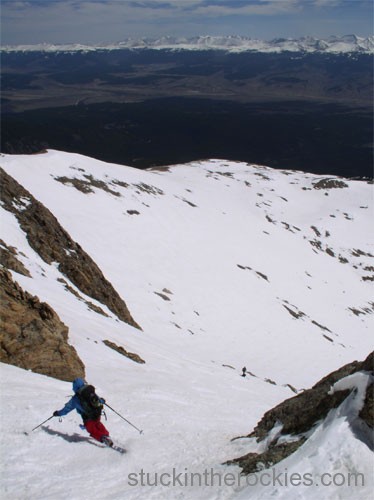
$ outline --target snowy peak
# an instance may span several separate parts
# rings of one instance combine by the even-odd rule
[[[149,38],[134,39],[130,38],[114,43],[105,43],[96,45],[74,44],[48,44],[4,46],[2,50],[12,52],[16,51],[69,52],[87,52],[99,50],[141,49],[170,50],[220,50],[228,52],[248,52],[271,53],[291,52],[300,53],[345,53],[370,54],[374,53],[374,36],[364,37],[353,35],[333,36],[324,39],[319,39],[312,37],[303,37],[298,39],[290,38],[280,38],[266,41],[239,36],[200,36],[189,38],[167,36],[155,39]]]

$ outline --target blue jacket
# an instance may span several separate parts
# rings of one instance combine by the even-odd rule
[[[84,417],[84,411],[81,404],[77,393],[83,386],[87,385],[85,381],[80,378],[78,378],[73,381],[73,390],[75,394],[65,405],[62,409],[57,412],[57,416],[63,416],[75,409],[82,417],[84,419],[88,417]],[[104,405],[105,401],[103,398],[99,398],[100,403]]]
[[[83,409],[80,403],[79,398],[77,394],[78,391],[86,384],[84,380],[80,378],[78,378],[73,381],[73,390],[75,394],[65,405],[62,409],[58,411],[58,416],[63,416],[75,409],[80,415],[83,415]]]
[[[83,409],[80,403],[79,399],[77,395],[74,395],[65,405],[62,409],[58,411],[58,416],[63,416],[75,409],[80,415],[83,415]]]

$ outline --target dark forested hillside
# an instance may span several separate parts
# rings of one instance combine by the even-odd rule
[[[222,51],[144,50],[81,52],[5,52],[2,56],[2,151],[8,153],[28,153],[50,148],[72,151],[142,168],[154,165],[168,164],[210,157],[216,157],[261,163],[277,167],[348,176],[372,176],[372,57],[367,54],[299,54],[229,53]]]

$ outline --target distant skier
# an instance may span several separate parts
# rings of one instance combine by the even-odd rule
[[[99,398],[95,393],[95,389],[92,385],[88,385],[83,379],[78,378],[73,381],[73,389],[75,394],[65,405],[61,410],[56,410],[53,414],[53,416],[63,416],[75,409],[82,417],[84,426],[93,438],[109,446],[113,446],[113,442],[109,435],[108,431],[100,420],[101,415],[105,401],[103,398]]]
[[[246,367],[243,367],[242,370],[242,375],[240,376],[245,377],[246,377],[246,373],[247,371]]]

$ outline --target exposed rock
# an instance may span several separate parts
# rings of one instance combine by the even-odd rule
[[[31,277],[30,273],[23,264],[17,257],[17,252],[15,248],[7,245],[0,238],[0,264],[6,268],[14,271],[25,276]]]
[[[374,426],[374,384],[372,384],[367,388],[366,392],[366,396],[363,407],[359,414],[359,416],[372,430]]]
[[[360,362],[354,361],[329,374],[311,388],[298,395],[283,402],[266,413],[249,436],[262,440],[274,426],[277,421],[281,421],[283,425],[282,434],[291,434],[296,435],[307,431],[319,420],[325,417],[330,410],[340,405],[343,400],[347,397],[349,391],[339,391],[330,396],[328,392],[331,386],[338,380],[351,374],[361,370],[366,370],[368,371],[373,369],[373,354],[372,352],[364,362]]]
[[[336,179],[323,179],[317,182],[318,183],[313,184],[313,188],[316,189],[323,189],[342,188],[348,188],[349,186],[344,182],[340,180]]]
[[[61,226],[56,218],[50,211],[4,171],[0,168],[0,180],[2,188],[1,193],[3,208],[13,213],[17,218],[21,228],[26,234],[29,244],[40,256],[43,260],[49,264],[53,262],[58,263],[58,268],[80,291],[107,306],[121,320],[137,328],[141,329],[132,317],[125,303],[91,258],[70,236]]]
[[[91,310],[106,317],[110,316],[104,312],[103,309],[89,301],[85,300],[81,295],[62,278],[58,278],[57,282],[58,281],[63,284],[66,291],[73,294],[77,299],[85,303],[88,307]]]
[[[119,346],[112,342],[108,340],[104,340],[103,343],[107,346],[124,356],[140,364],[144,364],[145,362],[140,356],[135,353],[128,352],[128,351],[121,346]]]
[[[12,278],[10,272],[4,269],[0,269],[0,312],[1,322],[0,345],[0,361],[66,381],[72,381],[75,377],[85,377],[84,366],[73,347],[68,344],[68,328],[60,319],[54,310],[47,304],[42,302],[36,297],[23,290]]]
[[[283,306],[293,317],[297,319],[301,318],[305,316],[305,313],[301,311],[298,310],[297,312],[294,311],[289,307],[283,304]]]
[[[147,184],[142,182],[142,183],[137,184],[133,184],[134,187],[142,192],[144,192],[153,195],[164,195],[164,192],[160,189],[154,186],[148,185]]]
[[[260,455],[256,453],[249,453],[243,457],[231,460],[225,463],[228,465],[239,465],[242,469],[242,473],[247,475],[261,470],[265,468],[269,468],[285,458],[297,450],[307,439],[303,438],[299,440],[287,443],[283,443],[277,446],[270,446],[268,450]]]
[[[184,198],[181,198],[182,201],[186,203],[190,206],[195,208],[198,206],[193,203],[189,201]]]
[[[264,274],[260,272],[256,271],[256,274],[262,278],[263,279],[267,281],[269,281],[268,277]]]
[[[289,388],[290,390],[296,394],[298,393],[298,391],[295,387],[290,384],[285,384],[284,386]]]
[[[359,371],[359,370],[371,372],[374,370],[374,351],[371,353],[370,353],[368,357],[361,363],[359,363],[359,369],[354,371]]]
[[[318,327],[323,330],[332,333],[331,330],[330,330],[326,327],[320,324],[314,320],[311,321],[311,322]]]
[[[363,276],[362,279],[364,281],[374,281],[374,276]]]
[[[57,177],[54,179],[64,184],[71,185],[80,191],[86,194],[95,192],[93,188],[101,189],[115,196],[120,197],[120,193],[111,189],[106,183],[100,180],[96,179],[91,175],[84,175],[85,179],[62,177]]]
[[[372,254],[368,253],[365,252],[359,249],[352,249],[351,252],[352,255],[356,257],[365,256],[373,258],[374,256]]]
[[[331,409],[338,407],[350,393],[350,390],[337,391],[329,395],[330,388],[339,380],[358,371],[365,371],[372,372],[374,367],[374,351],[362,362],[354,361],[329,374],[311,388],[283,402],[271,410],[266,412],[251,434],[245,437],[251,438],[256,437],[258,442],[269,437],[271,431],[276,425],[280,425],[280,430],[270,442],[266,451],[261,454],[251,453],[227,462],[229,464],[236,464],[243,468],[243,473],[247,474],[258,471],[262,467],[268,467],[287,457],[307,440],[303,435],[308,431],[319,421],[323,420]],[[365,401],[359,416],[369,427],[373,428],[374,416],[373,383],[367,388]],[[278,444],[279,435],[293,436],[290,442]]]
[[[172,300],[169,298],[171,297],[169,297],[166,295],[162,293],[158,292],[153,292],[157,295],[160,296],[163,300],[168,301]]]

